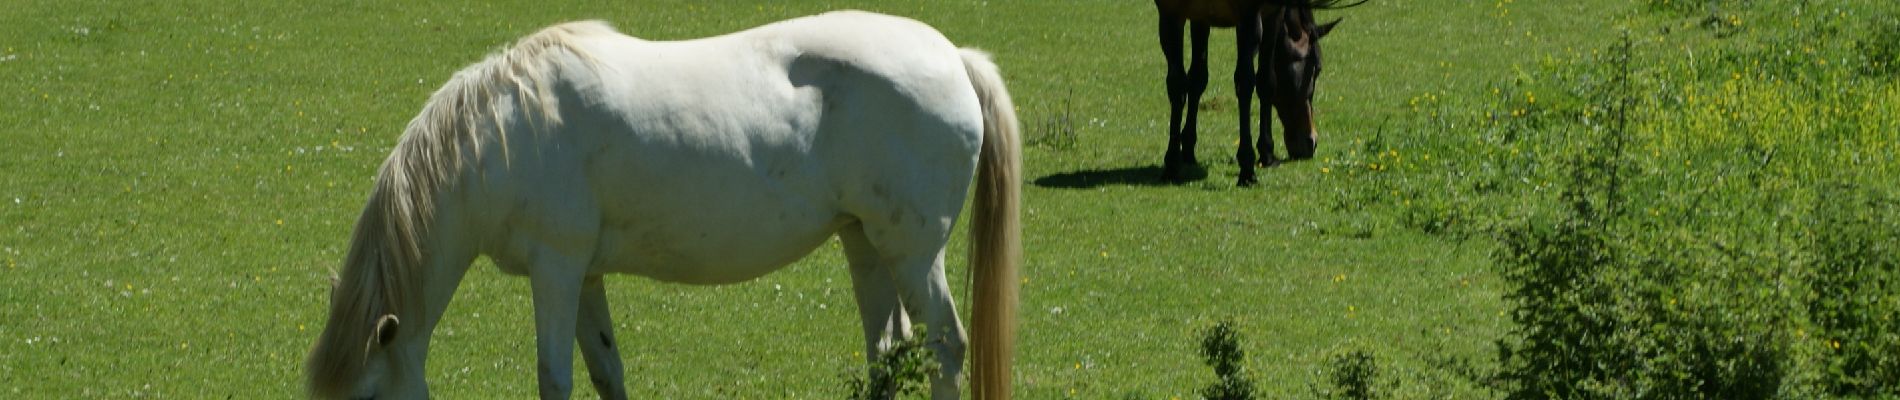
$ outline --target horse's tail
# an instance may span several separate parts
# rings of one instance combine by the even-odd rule
[[[986,53],[972,49],[961,49],[961,57],[982,108],[984,133],[976,177],[971,234],[971,260],[974,277],[973,290],[971,380],[973,398],[981,400],[1005,400],[1010,398],[1012,357],[1014,346],[1019,285],[1018,271],[1021,258],[1020,215],[1021,150],[1015,109],[997,67]]]

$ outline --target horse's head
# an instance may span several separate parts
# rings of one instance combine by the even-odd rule
[[[422,346],[416,344],[416,338],[406,332],[400,319],[394,315],[384,315],[363,333],[361,343],[353,348],[314,348],[311,365],[310,388],[312,397],[322,399],[420,399],[428,397],[424,375]],[[343,333],[326,330],[325,336]],[[355,353],[353,358],[340,353]],[[330,352],[324,356],[318,352]]]
[[[1313,157],[1318,135],[1313,104],[1318,79],[1322,70],[1321,41],[1340,21],[1336,20],[1322,24],[1316,23],[1312,13],[1313,8],[1332,8],[1333,2],[1312,3],[1302,0],[1280,8],[1276,12],[1262,16],[1265,34],[1261,49],[1265,58],[1260,72],[1273,90],[1267,91],[1274,97],[1268,101],[1279,113],[1287,141],[1288,155],[1290,159],[1304,159]]]
[[[380,229],[385,221],[383,207],[370,206],[359,222],[343,271],[332,279],[328,319],[307,360],[307,382],[311,397],[322,399],[418,399],[427,397],[424,369],[428,331],[419,312],[409,311],[418,309],[415,291],[402,284],[384,284],[392,280],[417,280],[403,276],[412,269],[392,266],[415,264],[410,253],[383,245],[402,241],[381,239],[393,230]],[[372,203],[386,196],[372,195]]]
[[[398,338],[403,336],[400,321],[395,315],[386,315],[378,320],[363,348],[363,364],[355,378],[341,377],[348,384],[339,388],[347,391],[334,393],[338,398],[357,399],[423,399],[429,397],[423,374],[422,355],[409,349],[421,346],[398,346]]]

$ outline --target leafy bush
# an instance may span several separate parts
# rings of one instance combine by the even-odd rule
[[[897,396],[911,397],[928,392],[930,378],[937,375],[941,369],[928,345],[932,342],[927,340],[927,329],[922,325],[913,326],[911,335],[894,343],[891,348],[881,353],[871,362],[868,376],[857,373],[847,373],[845,386],[850,399],[857,400],[888,399]]]
[[[1372,353],[1362,350],[1353,350],[1333,355],[1328,362],[1325,375],[1327,387],[1315,389],[1316,394],[1322,399],[1347,400],[1366,400],[1386,397],[1383,388],[1386,384],[1382,379],[1377,359]]]
[[[1701,210],[1703,198],[1672,196],[1669,191],[1684,189],[1651,166],[1632,161],[1630,140],[1645,136],[1631,130],[1629,108],[1642,97],[1632,90],[1630,43],[1613,50],[1606,84],[1579,96],[1596,104],[1587,109],[1607,110],[1604,124],[1575,129],[1580,139],[1570,151],[1568,173],[1555,217],[1529,220],[1501,231],[1500,272],[1508,283],[1514,324],[1511,337],[1499,343],[1500,378],[1511,398],[1702,398],[1747,399],[1772,398],[1780,395],[1793,363],[1784,339],[1797,316],[1785,300],[1790,292],[1760,283],[1787,282],[1785,267],[1795,260],[1782,252],[1748,251],[1780,245],[1778,236],[1758,228],[1778,221],[1719,221],[1693,211],[1685,213],[1664,210]],[[1728,192],[1716,192],[1718,206],[1737,213],[1774,211]],[[1745,157],[1704,166],[1739,176],[1758,171]],[[1726,291],[1711,288],[1762,288],[1758,290]]]
[[[1813,292],[1806,305],[1820,338],[1826,342],[1824,384],[1834,394],[1868,396],[1900,394],[1900,322],[1894,321],[1900,314],[1900,236],[1894,223],[1900,220],[1900,200],[1858,187],[1839,185],[1828,189],[1814,207],[1816,228],[1807,243],[1816,258],[1808,282]]]
[[[1900,16],[1889,14],[1870,19],[1865,35],[1853,42],[1854,53],[1860,54],[1862,61],[1861,71],[1869,76],[1891,77],[1900,71]]]
[[[1214,383],[1202,389],[1200,393],[1206,400],[1249,400],[1253,398],[1254,384],[1244,369],[1245,352],[1241,348],[1239,342],[1239,334],[1230,321],[1221,321],[1203,332],[1200,349],[1200,353],[1206,365],[1213,367],[1218,380]]]
[[[1393,207],[1402,227],[1457,239],[1494,238],[1496,270],[1504,282],[1511,328],[1496,344],[1496,362],[1461,375],[1514,399],[1892,397],[1900,392],[1900,238],[1900,93],[1900,78],[1890,73],[1900,41],[1900,3],[1868,0],[1822,0],[1791,2],[1649,0],[1636,25],[1654,22],[1667,40],[1635,40],[1539,65],[1539,69],[1493,87],[1487,99],[1425,93],[1407,103],[1421,121],[1404,132],[1384,133],[1324,162],[1322,171],[1343,179],[1336,192],[1341,209]],[[1670,30],[1696,24],[1713,29]]]
[[[1653,64],[1635,56],[1626,43],[1602,60],[1581,64],[1558,76],[1582,103],[1548,112],[1576,122],[1555,128],[1567,140],[1545,144],[1547,153],[1568,154],[1555,212],[1500,229],[1499,268],[1508,285],[1514,329],[1499,345],[1499,379],[1510,398],[1810,398],[1822,391],[1840,395],[1887,395],[1900,385],[1893,372],[1900,350],[1894,338],[1895,253],[1880,244],[1892,243],[1896,217],[1882,201],[1842,194],[1813,183],[1834,179],[1868,183],[1893,174],[1891,158],[1892,112],[1842,113],[1849,106],[1868,111],[1895,98],[1891,89],[1856,93],[1813,89],[1863,84],[1877,89],[1894,84],[1826,65],[1837,54],[1825,49],[1808,58],[1771,57],[1776,49],[1738,48],[1719,55],[1716,65]],[[1810,352],[1809,328],[1826,337],[1824,352]],[[1809,209],[1793,206],[1805,197],[1829,203]]]

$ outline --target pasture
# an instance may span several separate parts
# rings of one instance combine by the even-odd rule
[[[1896,11],[1880,0],[1831,2],[1791,21],[1844,21],[1838,40],[1801,49],[1775,39],[1806,28],[1774,18],[1788,6],[1683,11],[1662,1],[1380,1],[1319,16],[1346,19],[1325,41],[1327,63],[1318,88],[1319,152],[1314,160],[1261,170],[1259,187],[1234,188],[1231,32],[1216,30],[1198,152],[1207,177],[1177,186],[1159,183],[1168,104],[1152,4],[1144,1],[712,1],[408,3],[267,1],[250,4],[188,0],[147,3],[30,0],[0,11],[0,320],[0,396],[12,398],[284,398],[301,396],[304,355],[321,328],[330,282],[376,169],[419,106],[451,73],[527,33],[562,20],[601,19],[647,40],[695,38],[834,9],[856,8],[911,17],[935,26],[956,43],[993,52],[1015,98],[1025,135],[1024,262],[1016,383],[1021,399],[1190,398],[1214,377],[1195,354],[1199,332],[1222,318],[1236,321],[1263,398],[1311,397],[1333,356],[1356,349],[1376,354],[1394,398],[1490,397],[1496,393],[1448,368],[1454,359],[1488,366],[1515,322],[1493,232],[1554,212],[1571,161],[1606,115],[1589,94],[1603,55],[1628,36],[1643,95],[1633,104],[1653,106],[1631,130],[1631,170],[1681,174],[1638,182],[1656,198],[1637,207],[1658,221],[1725,221],[1740,246],[1803,240],[1774,233],[1827,198],[1810,180],[1850,183],[1890,197],[1900,173],[1900,95],[1892,77],[1892,56],[1852,44]],[[618,275],[607,281],[634,398],[839,398],[862,366],[860,332],[842,255],[835,240],[785,271],[743,284],[695,288]],[[429,362],[431,389],[441,398],[526,398],[536,393],[529,284],[478,260],[434,335]],[[1682,62],[1683,57],[1783,49],[1802,66],[1786,84],[1745,57]],[[1842,347],[1800,321],[1781,334],[1799,361]],[[1784,161],[1757,180],[1721,166],[1762,149]],[[964,310],[964,235],[958,234],[946,265]],[[1891,235],[1895,213],[1849,211],[1843,219],[1872,219],[1870,233]],[[1878,311],[1900,309],[1890,285],[1867,296]],[[1766,302],[1801,303],[1811,295],[1776,287]],[[1672,230],[1656,222],[1656,236],[1697,237],[1703,230]],[[1668,293],[1728,305],[1699,289]],[[1890,72],[1830,72],[1829,62]],[[1724,198],[1756,188],[1787,197]],[[1742,277],[1728,290],[1755,293]]]

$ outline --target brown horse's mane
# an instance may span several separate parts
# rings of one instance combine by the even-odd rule
[[[1338,9],[1349,8],[1361,5],[1370,0],[1361,0],[1353,1],[1349,3],[1345,0],[1278,0],[1273,2],[1278,5],[1298,7],[1310,9]],[[1290,1],[1291,5],[1286,3]]]

